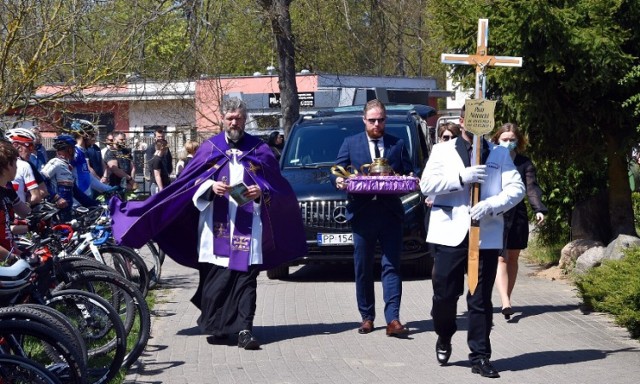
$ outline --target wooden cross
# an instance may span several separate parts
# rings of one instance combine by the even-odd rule
[[[485,98],[486,82],[486,68],[494,66],[511,67],[522,67],[522,57],[496,56],[488,56],[488,36],[489,34],[488,19],[479,19],[477,39],[477,49],[475,55],[455,54],[441,54],[441,63],[456,65],[474,65],[476,70],[476,82],[475,95],[476,99],[480,99]]]
[[[446,64],[461,65],[474,65],[476,70],[476,80],[475,99],[484,99],[486,88],[486,71],[487,67],[495,66],[512,67],[522,67],[522,57],[492,56],[488,56],[488,19],[479,19],[477,41],[477,49],[475,55],[454,54],[441,54],[441,62]],[[478,283],[479,257],[480,229],[480,224],[478,220],[471,220],[469,234],[468,267],[467,271],[469,291],[473,296]],[[482,135],[489,133],[489,132],[482,130],[477,131],[471,130],[474,135],[473,155],[471,161],[472,164],[481,164],[482,142],[483,144]],[[480,183],[474,183],[472,187],[471,206],[476,205],[480,199]],[[491,127],[487,128],[490,132]]]

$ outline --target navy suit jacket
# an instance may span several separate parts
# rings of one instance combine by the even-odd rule
[[[361,133],[347,137],[344,141],[337,155],[336,164],[345,167],[350,166],[354,169],[359,171],[362,165],[372,163],[368,139],[365,131]],[[384,134],[383,139],[384,153],[383,157],[386,158],[389,164],[396,174],[407,175],[414,169],[407,149],[403,140],[392,135]],[[397,215],[403,216],[404,212],[399,195],[352,194],[348,194],[347,219],[351,220],[354,214],[367,206],[375,196],[377,200],[381,201]],[[336,176],[332,176],[332,181],[335,185]]]

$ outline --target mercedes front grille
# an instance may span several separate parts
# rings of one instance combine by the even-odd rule
[[[346,200],[339,200],[337,201],[319,201],[299,202],[299,204],[304,225],[308,227],[325,228],[348,230],[351,226],[347,223],[346,216]]]

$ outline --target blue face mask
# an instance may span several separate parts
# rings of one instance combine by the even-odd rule
[[[500,140],[499,144],[504,147],[508,149],[509,151],[513,151],[516,149],[517,145],[517,141],[504,141]]]

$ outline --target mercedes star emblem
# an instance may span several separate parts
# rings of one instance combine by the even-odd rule
[[[346,211],[346,206],[342,205],[341,206],[337,206],[333,211],[333,217],[335,222],[339,224],[344,224],[347,222]]]

